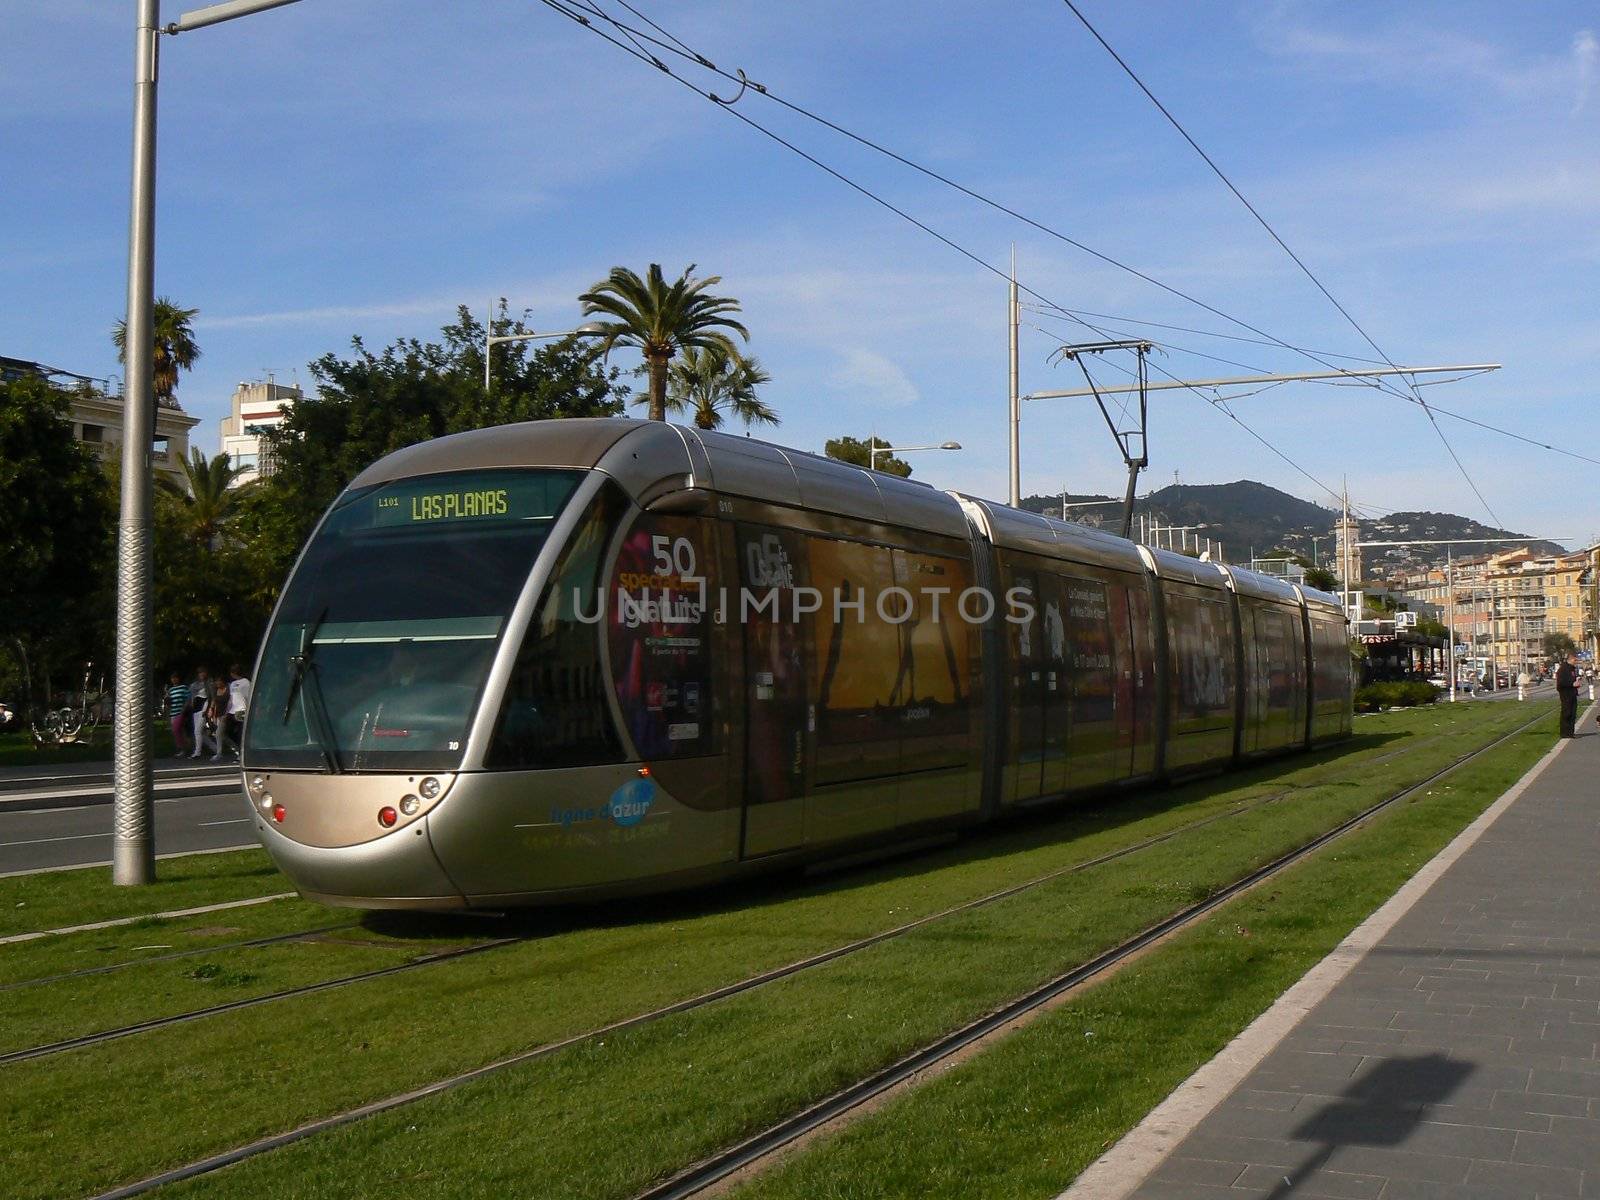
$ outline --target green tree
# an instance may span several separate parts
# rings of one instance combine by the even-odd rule
[[[671,366],[666,408],[675,413],[689,412],[696,426],[703,429],[718,429],[723,423],[726,415],[742,421],[746,427],[757,423],[779,425],[778,415],[756,394],[756,389],[770,381],[771,377],[754,357],[731,356],[718,346],[703,349],[688,347]],[[634,403],[648,403],[648,397],[639,397]]]
[[[1332,593],[1338,590],[1337,578],[1333,572],[1326,568],[1315,566],[1305,567],[1305,580],[1310,587]]]
[[[194,665],[208,665],[216,674],[235,662],[248,667],[261,640],[279,579],[268,574],[272,566],[253,544],[227,532],[238,528],[228,521],[239,501],[234,502],[209,535],[195,500],[178,487],[168,486],[159,489],[154,505],[153,650],[154,662],[187,673]]]
[[[153,389],[157,404],[177,409],[176,393],[179,371],[191,369],[202,353],[194,339],[191,320],[200,310],[180,308],[169,299],[164,297],[154,301]],[[112,332],[112,339],[118,351],[119,362],[126,362],[126,322],[118,320]]]
[[[29,680],[29,691],[60,685],[89,658],[102,659],[110,634],[109,608],[113,563],[114,495],[93,453],[73,438],[68,395],[43,380],[31,377],[0,384],[0,564],[0,630]]]
[[[1553,632],[1543,635],[1543,649],[1546,656],[1554,660],[1562,660],[1568,652],[1577,652],[1577,644],[1571,636],[1563,632]]]
[[[738,352],[727,331],[736,332],[748,342],[748,329],[727,315],[741,310],[737,300],[708,294],[707,289],[721,281],[720,275],[692,280],[693,263],[671,284],[666,282],[659,264],[651,263],[644,280],[628,268],[614,267],[605,279],[580,296],[585,315],[604,315],[615,319],[598,323],[602,331],[598,346],[606,356],[616,344],[638,347],[644,356],[649,382],[649,420],[665,421],[669,364],[675,355],[690,348],[719,349],[735,360]]]
[[[1279,549],[1267,551],[1266,558],[1286,558],[1306,572],[1306,583],[1319,591],[1336,593],[1339,589],[1339,578],[1326,567],[1316,567],[1311,565],[1311,560],[1297,550],[1287,550],[1280,546]]]
[[[434,437],[502,424],[565,417],[617,416],[629,389],[617,382],[620,371],[602,367],[593,348],[572,337],[537,347],[526,341],[496,346],[493,390],[483,389],[485,326],[463,306],[455,323],[442,328],[440,342],[403,339],[375,354],[357,337],[348,356],[329,353],[310,365],[318,389],[289,409],[282,423],[266,434],[265,450],[274,470],[239,501],[237,524],[241,538],[258,546],[280,583],[321,513],[357,474],[385,454]],[[503,313],[494,323],[495,334],[528,332],[523,320],[509,320]]]
[[[875,448],[888,449],[890,444],[872,435],[865,442],[848,435],[826,441],[824,449],[826,456],[845,462],[864,467],[873,467],[871,451]],[[876,457],[876,470],[904,478],[912,475],[912,468],[908,463],[889,454],[880,453]]]
[[[238,509],[240,498],[245,490],[234,486],[245,469],[232,464],[228,453],[221,453],[209,459],[198,447],[191,447],[190,457],[180,463],[185,482],[180,483],[164,473],[158,477],[157,486],[169,496],[189,540],[207,548],[215,548],[222,533]]]

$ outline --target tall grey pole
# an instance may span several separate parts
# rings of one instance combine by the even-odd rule
[[[1015,263],[1015,251],[1013,247],[1009,293],[1008,318],[1009,347],[1009,503],[1014,507],[1020,506],[1020,440],[1019,343],[1020,309]]]
[[[154,882],[153,797],[150,696],[151,660],[152,498],[151,457],[155,418],[153,388],[154,222],[159,0],[138,0],[135,55],[134,116],[130,208],[128,283],[124,349],[126,363],[119,527],[113,783],[113,882],[117,885],[139,885]]]

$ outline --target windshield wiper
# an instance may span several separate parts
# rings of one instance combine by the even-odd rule
[[[316,635],[328,614],[326,606],[313,622],[303,629],[300,650],[289,659],[292,675],[282,718],[287,724],[296,697],[303,693],[309,715],[308,732],[313,738],[329,772],[335,774],[344,773],[338,757],[336,737],[326,707],[313,657]]]

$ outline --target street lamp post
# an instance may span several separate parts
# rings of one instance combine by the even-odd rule
[[[603,327],[597,323],[588,323],[574,330],[542,333],[532,332],[502,335],[492,335],[493,319],[493,306],[491,303],[489,323],[485,325],[484,388],[487,394],[491,389],[491,348],[496,344],[531,340],[556,339],[579,336],[593,336],[605,332]]]
[[[901,447],[878,445],[874,439],[874,443],[869,450],[869,465],[871,469],[876,470],[876,459],[879,454],[891,454],[924,451],[958,451],[963,448],[958,442],[950,441],[935,445]]]
[[[126,378],[118,537],[116,646],[116,693],[113,730],[113,883],[122,886],[154,882],[153,793],[151,731],[152,527],[153,496],[151,450],[154,422],[153,360],[157,71],[159,39],[296,2],[292,0],[231,0],[187,13],[163,28],[159,0],[138,0],[136,17],[127,304],[125,327]]]

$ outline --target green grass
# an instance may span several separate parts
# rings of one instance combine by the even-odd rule
[[[376,1194],[626,1196],[648,1182],[866,1073],[1122,937],[1301,838],[1307,830],[1331,824],[1331,804],[1285,822],[1276,807],[1209,829],[1205,846],[1186,839],[941,924],[817,971],[719,1005],[590,1044],[247,1164],[192,1186],[210,1195],[358,1196]],[[1337,803],[1341,815],[1369,799],[1351,796]]]
[[[110,868],[90,868],[39,873],[0,879],[0,936],[39,931],[294,891],[293,886],[273,865],[264,851],[253,850],[167,858],[157,863],[157,882],[147,886],[119,887],[112,884]],[[27,957],[34,942],[14,947],[0,947],[0,958],[9,963],[15,956]]]
[[[1540,729],[1523,734],[1421,801],[1415,801],[1238,901],[1099,987],[1050,1013],[978,1056],[734,1192],[740,1200],[990,1197],[1053,1197],[1347,935],[1547,750],[1554,735]]]
[[[1386,714],[1363,722],[1362,751],[1298,759],[1082,812],[1009,826],[938,853],[801,886],[779,884],[524,919],[531,943],[406,975],[7,1069],[9,1186],[19,1196],[91,1191],[716,986],[1252,799],[1288,791],[1286,799],[936,926],[750,995],[573,1051],[211,1178],[202,1186],[245,1194],[362,1194],[442,1188],[445,1175],[459,1194],[619,1195],[1002,1001],[1337,820],[1404,778],[1413,778],[1532,714],[1509,706],[1486,717],[1455,710]],[[119,1137],[106,1139],[96,1113],[119,1112]],[[125,1020],[137,1017],[140,997],[128,994]],[[404,935],[404,922],[369,919]],[[388,1163],[351,1173],[350,1161]]]
[[[0,1054],[65,1040],[151,1019],[174,1015],[394,965],[465,943],[457,933],[399,938],[361,929],[331,931],[303,939],[253,947],[206,947],[206,942],[224,940],[197,919],[187,923],[203,932],[196,938],[176,923],[164,923],[143,929],[141,945],[150,956],[191,949],[199,952],[183,957],[130,965],[122,970],[1,992]],[[325,916],[300,903],[300,928],[309,928]],[[248,940],[240,926],[225,941]],[[138,1008],[130,1012],[129,995],[138,996]]]

